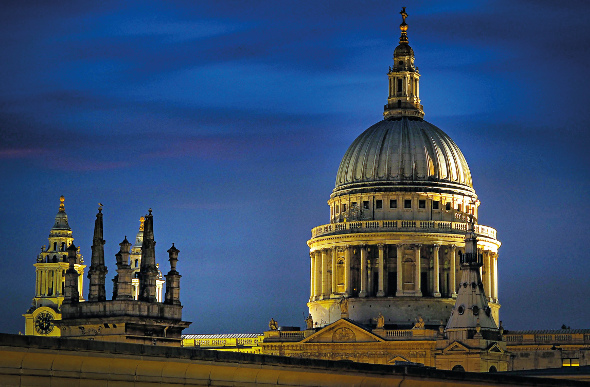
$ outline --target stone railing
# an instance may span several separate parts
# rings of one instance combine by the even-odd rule
[[[283,339],[297,340],[302,340],[304,337],[305,332],[303,331],[280,331],[280,338]]]
[[[525,332],[505,333],[504,338],[508,345],[525,344],[590,344],[590,334],[587,332],[576,332],[574,329],[572,333],[560,331],[554,333],[550,332],[537,333],[531,332]]]
[[[408,330],[386,330],[386,337],[389,339],[403,338],[412,337],[412,330],[410,329]]]
[[[385,330],[384,335],[380,334],[383,337],[388,340],[406,340],[409,338],[425,339],[429,339],[436,338],[438,334],[437,330],[423,329],[400,329],[396,330]],[[373,333],[379,334],[379,331],[374,329]]]
[[[467,229],[467,223],[463,222],[435,221],[409,220],[372,220],[368,221],[356,221],[328,224],[316,227],[312,229],[312,238],[332,234],[366,232],[417,231],[451,233],[464,233]],[[493,228],[486,226],[475,224],[475,231],[477,235],[496,239],[497,231]]]

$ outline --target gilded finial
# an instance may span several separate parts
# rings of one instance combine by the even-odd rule
[[[140,219],[140,224],[139,231],[144,231],[144,227],[145,217],[141,216]]]
[[[65,199],[63,195],[60,196],[60,201],[59,212],[65,212],[65,207],[64,203]]]
[[[405,10],[406,7],[402,7],[402,11],[400,13],[402,17],[402,22],[400,25],[401,34],[399,43],[402,44],[408,44],[407,32],[408,26],[405,20],[408,16],[408,15]]]

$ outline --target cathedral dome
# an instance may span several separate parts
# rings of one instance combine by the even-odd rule
[[[403,117],[393,120],[384,120],[373,125],[356,138],[343,157],[338,170],[333,197],[356,192],[392,191],[447,192],[475,196],[469,167],[461,151],[449,136],[437,127],[421,119],[409,117]]]

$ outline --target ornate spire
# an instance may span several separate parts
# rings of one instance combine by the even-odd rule
[[[50,238],[52,235],[54,230],[64,230],[71,231],[71,229],[68,223],[67,215],[65,212],[65,207],[64,203],[65,199],[63,195],[61,196],[60,197],[60,203],[58,212],[55,218],[55,222],[51,232],[50,233]]]
[[[143,240],[141,252],[141,264],[139,275],[139,300],[150,302],[157,302],[156,283],[159,271],[156,266],[155,257],[155,247],[156,243],[154,239],[153,224],[153,217],[151,208],[150,208],[145,218]]]
[[[96,216],[93,241],[92,249],[91,264],[88,275],[90,282],[89,288],[88,301],[106,301],[105,278],[108,271],[104,259],[104,246],[105,242],[103,238],[103,221],[102,206],[99,202],[98,212]]]
[[[145,217],[141,216],[140,219],[140,224],[139,231],[144,231],[144,227]]]
[[[401,34],[399,42],[400,46],[402,44],[408,44],[408,40],[407,33],[408,26],[405,21],[408,15],[405,10],[406,7],[402,7],[402,11],[400,13],[402,17],[402,22],[400,25]]]
[[[389,68],[388,78],[389,80],[389,89],[388,102],[384,109],[384,118],[392,120],[406,117],[423,118],[424,112],[419,97],[419,79],[420,75],[417,68],[414,65],[414,52],[408,43],[407,31],[408,27],[405,21],[408,15],[403,7],[400,13],[402,17],[402,22],[400,25],[401,34],[398,46],[395,48],[393,58],[393,66]]]
[[[65,198],[62,194],[62,196],[60,196],[60,202],[59,211],[60,213],[64,213],[65,211],[65,206],[64,204]]]

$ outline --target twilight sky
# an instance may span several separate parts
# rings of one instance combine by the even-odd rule
[[[24,317],[34,294],[34,263],[54,221],[62,193],[75,241],[89,265],[93,226],[98,202],[104,203],[105,247],[109,284],[115,273],[115,255],[124,237],[135,238],[141,216],[153,208],[157,259],[165,273],[169,270],[166,251],[173,241],[180,250],[179,263],[184,319],[194,323],[185,333],[263,332],[272,316],[282,325],[302,325],[309,293],[309,255],[307,245],[311,228],[329,222],[328,200],[341,158],[356,136],[381,119],[387,95],[387,70],[398,41],[401,6],[407,6],[410,42],[421,74],[420,92],[427,120],[441,128],[458,144],[468,161],[481,204],[479,223],[497,228],[500,242],[499,275],[500,314],[506,329],[590,328],[590,246],[590,197],[590,97],[590,4],[586,1],[457,1],[444,5],[437,1],[289,1],[186,1],[186,2],[4,1],[0,15],[0,239],[0,282],[5,304],[0,320],[0,332],[24,332]]]

